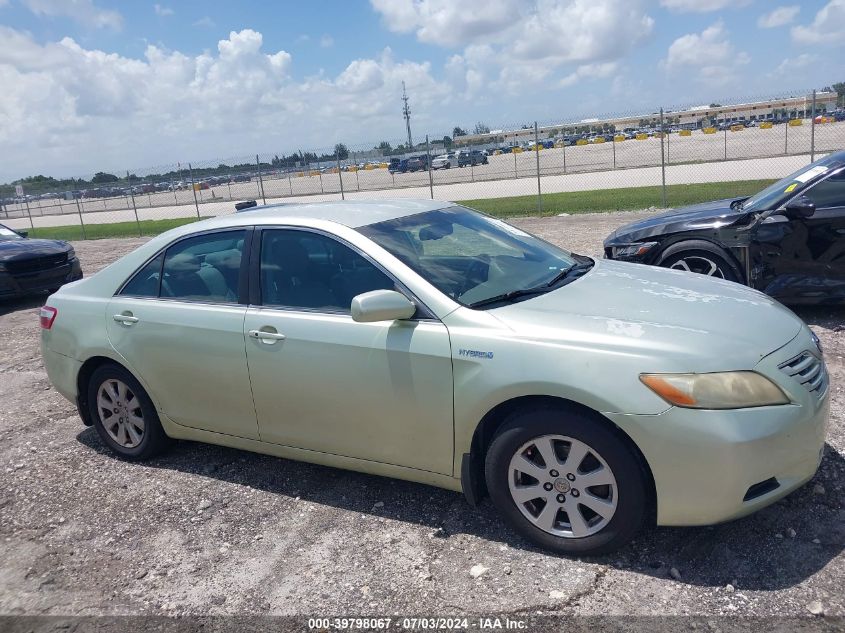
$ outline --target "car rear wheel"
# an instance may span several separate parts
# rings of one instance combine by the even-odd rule
[[[142,460],[150,458],[164,449],[168,442],[153,404],[140,383],[124,367],[110,363],[99,367],[93,372],[88,385],[88,402],[91,418],[100,437],[113,451],[125,459],[134,460]]]
[[[626,443],[600,421],[582,413],[561,408],[546,408],[513,413],[499,429],[488,450],[485,466],[486,482],[493,502],[508,521],[519,533],[541,546],[564,554],[600,554],[614,550],[629,542],[644,521],[647,498],[643,473],[635,456]]]
[[[658,265],[667,268],[706,275],[739,283],[741,279],[739,272],[721,248],[709,242],[696,240],[676,244],[666,250],[658,261]]]

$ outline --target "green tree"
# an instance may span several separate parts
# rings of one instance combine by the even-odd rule
[[[98,172],[92,177],[91,182],[93,184],[99,184],[112,182],[116,182],[120,179],[115,175],[111,174],[102,172]]]
[[[390,143],[386,141],[382,141],[374,148],[380,151],[382,156],[386,156],[390,155],[392,151],[392,147]]]
[[[474,134],[486,134],[490,133],[490,128],[485,123],[481,122],[477,122],[474,129]]]
[[[837,82],[831,86],[833,90],[837,93],[837,105],[845,105],[845,82]]]
[[[455,137],[466,136],[467,132],[463,129],[461,127],[455,126],[453,129],[453,138]]]
[[[338,159],[343,160],[349,157],[349,153],[348,148],[342,143],[337,143],[335,146],[335,155]]]

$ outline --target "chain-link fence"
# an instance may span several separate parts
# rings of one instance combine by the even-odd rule
[[[569,195],[580,192],[583,204],[592,209],[663,208],[695,201],[696,185],[721,182],[719,198],[754,193],[768,180],[783,177],[820,155],[845,147],[845,113],[842,101],[835,93],[813,91],[762,99],[737,99],[703,106],[657,108],[647,114],[633,112],[569,121],[511,125],[492,130],[480,123],[474,133],[426,135],[409,144],[407,139],[388,139],[374,143],[344,144],[320,149],[288,148],[286,152],[267,153],[217,160],[196,161],[91,175],[85,178],[26,182],[24,196],[16,195],[13,186],[0,187],[0,219],[15,228],[75,227],[70,237],[98,237],[97,225],[129,222],[141,234],[162,229],[155,221],[181,221],[232,212],[236,202],[314,201],[374,197],[427,197],[449,200],[507,199],[507,214],[553,213],[574,207],[560,204]]]

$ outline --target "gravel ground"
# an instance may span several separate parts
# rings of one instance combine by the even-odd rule
[[[469,614],[680,614],[764,616],[845,615],[845,490],[845,397],[842,393],[845,310],[803,309],[799,313],[824,342],[832,381],[832,418],[824,462],[815,479],[786,499],[746,519],[710,528],[660,528],[642,533],[631,546],[603,558],[579,560],[542,553],[512,533],[500,522],[489,501],[472,510],[459,494],[424,486],[182,441],[161,458],[140,465],[118,461],[79,420],[74,407],[51,389],[40,359],[37,298],[0,307],[0,614],[56,615],[181,614],[387,614],[446,615]],[[517,224],[580,253],[599,255],[601,238],[618,225],[643,215],[629,213],[518,220]],[[75,243],[87,275],[140,244],[138,239]],[[469,571],[478,564],[485,569],[476,579]]]

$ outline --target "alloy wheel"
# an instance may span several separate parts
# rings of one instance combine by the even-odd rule
[[[143,439],[145,427],[145,423],[140,401],[128,385],[118,379],[108,379],[101,384],[97,392],[97,410],[100,421],[111,439],[124,448],[134,448],[140,445]]]
[[[601,531],[612,519],[616,511],[618,499],[617,483],[611,468],[598,452],[587,444],[577,439],[559,435],[543,435],[523,444],[510,459],[508,484],[511,497],[523,516],[538,528],[552,535],[567,538],[583,538]]]
[[[724,279],[725,275],[721,268],[713,261],[707,257],[695,255],[689,255],[677,261],[670,266],[671,269],[680,270],[697,273]]]

